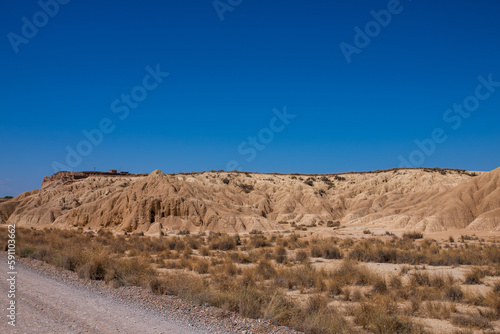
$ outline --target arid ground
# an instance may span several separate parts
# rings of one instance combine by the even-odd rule
[[[177,296],[195,305],[216,307],[229,315],[260,319],[270,326],[279,325],[310,333],[496,333],[500,331],[500,169],[489,172],[431,169],[397,169],[377,172],[323,175],[262,174],[217,172],[169,175],[156,171],[148,175],[111,176],[105,175],[87,175],[81,178],[68,174],[46,178],[42,189],[32,191],[0,203],[0,216],[4,224],[16,224],[17,257],[42,261],[56,268],[69,271],[84,282],[101,282],[110,288],[136,287],[159,296]],[[276,331],[274,327],[261,327],[259,331]],[[2,243],[6,242],[6,230],[2,235]]]

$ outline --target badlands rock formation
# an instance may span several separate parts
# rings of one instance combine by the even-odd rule
[[[229,172],[211,172],[192,174],[167,175],[157,170],[148,175],[90,175],[74,177],[66,172],[45,179],[43,188],[25,193],[13,199],[0,203],[0,224],[15,223],[19,226],[46,227],[79,227],[94,229],[104,228],[119,232],[141,232],[152,235],[176,232],[187,229],[193,231],[247,232],[253,230],[281,230],[284,222],[308,225],[339,221],[344,225],[362,225],[428,231],[441,231],[453,229],[488,230],[500,230],[500,168],[488,173],[470,173],[458,170],[422,169],[397,169],[377,172],[322,175],[264,174]]]

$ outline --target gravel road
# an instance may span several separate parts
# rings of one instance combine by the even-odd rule
[[[27,267],[19,269],[16,302],[19,306],[17,316],[19,320],[14,331],[8,325],[0,332],[8,333],[125,333],[203,333],[203,331],[192,328],[186,323],[176,322],[139,308],[124,304],[96,292],[64,284],[48,277],[43,276]],[[0,285],[0,292],[8,291],[7,281],[4,276]],[[4,292],[2,301],[5,306],[7,297]],[[3,325],[7,325],[4,317]]]
[[[102,282],[84,281],[77,278],[75,273],[58,269],[36,260],[21,259],[17,266],[16,303],[16,327],[8,325],[7,310],[9,285],[7,279],[6,252],[0,252],[0,299],[2,312],[1,316],[0,333],[135,333],[265,333],[297,333],[285,327],[277,327],[259,320],[242,318],[235,314],[223,311],[214,307],[197,305],[173,296],[157,296],[139,287],[125,287],[114,289],[107,286]]]

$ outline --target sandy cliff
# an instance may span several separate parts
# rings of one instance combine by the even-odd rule
[[[13,199],[0,203],[0,223],[15,223],[21,226],[43,227],[47,226],[64,227],[107,228],[115,231],[142,232],[149,234],[170,233],[185,229],[196,231],[242,232],[254,230],[280,230],[282,221],[308,225],[339,220],[345,225],[354,224],[428,231],[439,231],[462,228],[474,230],[500,230],[500,168],[491,172],[475,174],[457,170],[401,169],[368,173],[351,173],[335,175],[313,176],[304,175],[213,172],[190,174],[167,175],[157,170],[148,175],[113,176],[107,175],[87,175],[83,177],[73,177],[67,174],[45,178],[43,188],[25,193]]]

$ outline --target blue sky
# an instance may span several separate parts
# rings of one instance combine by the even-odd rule
[[[4,1],[0,3],[1,40],[0,196],[13,195],[39,187],[43,177],[65,166],[72,170],[105,170],[115,168],[137,173],[160,169],[167,173],[225,169],[233,166],[246,171],[322,173],[382,169],[401,166],[403,159],[413,166],[434,166],[475,170],[492,170],[500,165],[500,87],[481,88],[482,96],[486,95],[466,118],[456,113],[445,113],[455,104],[473,101],[480,78],[500,83],[500,4],[496,1],[382,1],[291,1],[285,2],[221,0],[216,3],[219,14],[211,1],[115,1],[41,0],[42,5],[36,1]],[[340,47],[342,42],[355,47],[356,26],[365,34],[368,24],[369,42],[359,46],[348,62]],[[150,73],[158,68],[170,74],[156,82]],[[390,13],[389,24],[376,23],[372,10],[387,20],[383,13]],[[122,102],[122,97],[133,94],[138,98],[133,108]],[[103,132],[91,143],[82,132],[95,130]],[[285,123],[275,115],[282,115],[285,108],[290,117]],[[67,160],[69,150],[74,150],[80,159]],[[439,140],[431,136],[435,129],[441,130]],[[98,128],[103,121],[107,126],[107,134]],[[148,85],[156,87],[146,91],[143,79]],[[35,35],[29,28],[31,24],[38,30]],[[42,6],[54,15],[44,14]]]

